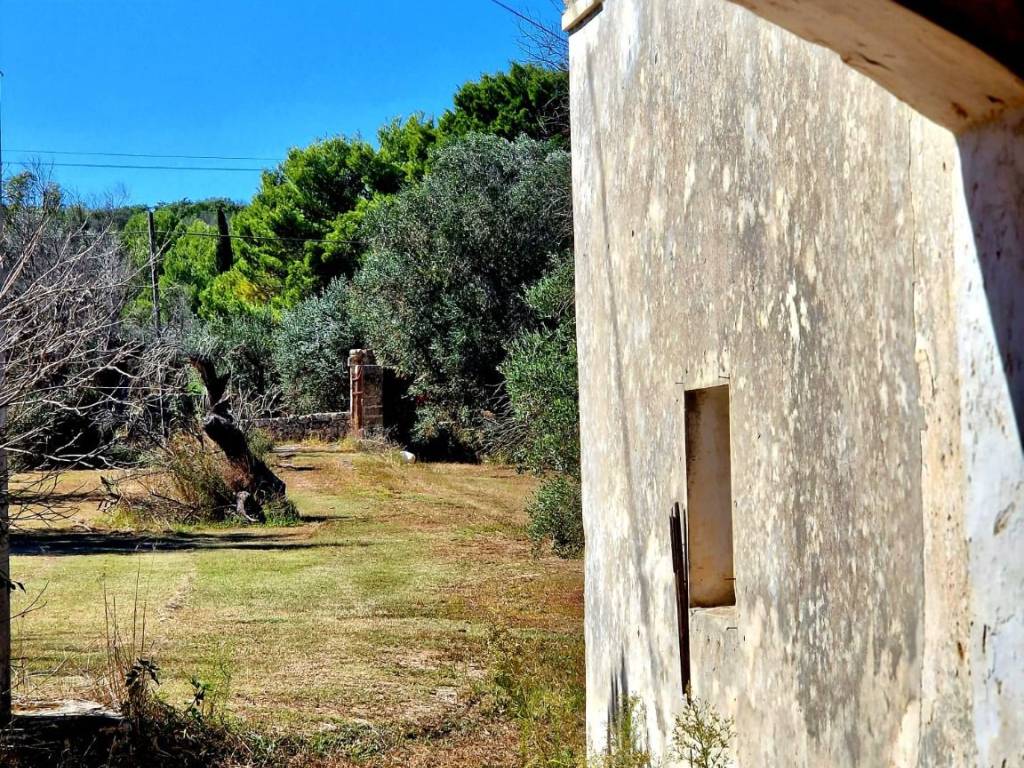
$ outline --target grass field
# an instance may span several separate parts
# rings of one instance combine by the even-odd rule
[[[302,445],[272,458],[302,516],[301,525],[279,528],[214,528],[144,531],[118,529],[99,511],[97,473],[70,473],[57,489],[72,498],[73,514],[54,528],[30,526],[13,535],[13,577],[27,586],[15,609],[42,597],[30,613],[15,623],[15,655],[21,659],[16,695],[22,699],[94,698],[106,664],[107,609],[115,606],[120,631],[140,633],[144,607],[147,651],[162,668],[160,696],[179,706],[190,702],[193,676],[207,683],[220,709],[268,731],[316,735],[351,732],[380,734],[379,760],[371,755],[365,765],[521,765],[533,739],[529,695],[499,707],[493,693],[496,670],[556,679],[575,697],[582,689],[582,564],[536,552],[524,534],[524,507],[535,482],[500,465],[403,464],[393,456]],[[582,741],[582,723],[571,710],[567,726],[570,740]]]

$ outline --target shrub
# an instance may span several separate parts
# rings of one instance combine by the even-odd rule
[[[578,473],[580,456],[577,363],[573,285],[573,266],[571,254],[564,254],[555,261],[550,272],[526,292],[526,302],[538,317],[537,327],[523,332],[508,344],[508,355],[500,370],[504,377],[509,403],[508,414],[495,439],[520,468],[535,472]]]
[[[612,721],[609,725],[607,751],[599,757],[591,761],[591,768],[654,768],[655,764],[646,744],[646,719],[641,702],[635,697],[629,697],[618,703],[613,713]]]
[[[423,441],[440,437],[473,450],[481,448],[482,413],[492,404],[503,383],[498,368],[505,356],[505,344],[530,317],[522,289],[539,279],[548,265],[548,255],[571,246],[570,170],[568,154],[527,138],[510,141],[493,136],[471,135],[438,152],[431,171],[418,186],[407,189],[368,215],[366,230],[370,248],[354,281],[351,302],[353,317],[382,362],[410,380],[410,395],[418,400],[416,436]]]
[[[673,752],[678,759],[693,768],[727,768],[731,764],[729,756],[730,745],[735,736],[733,720],[720,715],[709,703],[694,699],[687,704],[682,714],[677,717],[673,735]]]
[[[507,406],[494,421],[488,435],[491,451],[515,463],[518,469],[547,476],[528,510],[531,518],[530,533],[535,540],[550,538],[556,552],[563,556],[578,556],[583,550],[582,516],[579,474],[580,446],[573,258],[567,251],[555,258],[549,271],[525,292],[525,299],[534,316],[533,325],[522,332],[507,345],[508,355],[501,368],[508,397]]]
[[[348,305],[349,289],[346,281],[340,279],[332,282],[321,295],[306,299],[284,314],[273,339],[273,360],[280,379],[285,400],[294,414],[344,410],[348,407],[348,357],[350,349],[359,345],[349,317]]]
[[[151,461],[155,469],[148,473],[128,476],[141,486],[142,493],[127,491],[118,483],[104,478],[112,511],[136,522],[166,525],[194,525],[237,520],[237,503],[231,467],[216,448],[195,433],[181,432],[171,436],[166,444],[157,449]],[[290,500],[285,498],[264,504],[267,525],[291,525],[299,519],[298,511]],[[249,446],[260,459],[269,451],[270,441],[257,431]]]
[[[555,475],[543,480],[527,509],[530,520],[528,533],[535,542],[550,540],[556,553],[564,557],[577,557],[582,553],[584,546],[584,534],[581,511],[581,488],[579,479],[573,475]]]
[[[195,435],[180,433],[171,437],[165,446],[159,449],[159,465],[164,471],[168,493],[160,494],[173,503],[164,507],[176,520],[181,523],[224,520],[233,509],[235,496],[225,479],[225,466],[218,456],[201,443]]]

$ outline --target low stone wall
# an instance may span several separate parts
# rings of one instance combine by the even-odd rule
[[[338,440],[348,435],[350,422],[349,412],[328,412],[296,416],[259,419],[254,421],[254,426],[268,433],[277,442],[292,442],[313,439],[328,441]]]

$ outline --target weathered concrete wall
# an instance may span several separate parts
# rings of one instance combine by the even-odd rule
[[[1015,303],[1021,295],[1021,132],[1006,124],[956,139],[823,50],[721,0],[610,0],[570,37],[587,591],[588,738],[593,749],[603,748],[609,716],[624,697],[639,696],[654,751],[664,751],[674,714],[682,707],[668,519],[671,503],[686,500],[684,391],[723,384],[730,386],[732,484],[736,607],[692,612],[694,691],[737,719],[739,765],[1022,765],[1022,591],[1021,324]]]
[[[956,189],[954,277],[957,342],[961,380],[959,407],[962,441],[960,446],[964,468],[963,516],[969,551],[970,657],[974,724],[981,765],[1024,765],[1024,111],[959,137],[961,188]]]

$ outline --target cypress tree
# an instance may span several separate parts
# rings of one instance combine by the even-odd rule
[[[223,207],[218,207],[217,212],[217,222],[218,238],[215,258],[217,273],[223,273],[227,271],[232,267],[234,259],[231,240],[226,216]]]

